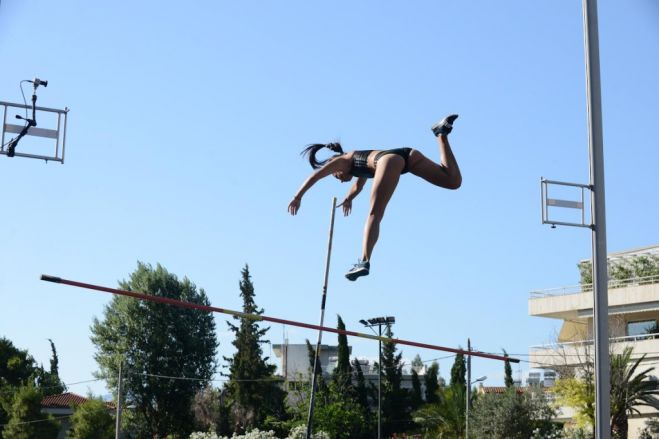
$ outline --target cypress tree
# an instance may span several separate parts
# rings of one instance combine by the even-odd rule
[[[356,383],[355,390],[357,398],[358,403],[368,412],[369,408],[368,401],[368,393],[365,380],[364,374],[358,359],[355,358],[352,363],[354,374],[354,378]]]
[[[243,432],[262,425],[267,416],[271,415],[277,418],[283,418],[285,413],[284,400],[284,393],[275,380],[274,373],[277,366],[267,363],[268,357],[263,357],[261,345],[268,342],[263,339],[269,328],[260,328],[258,321],[249,318],[233,317],[240,322],[237,326],[227,321],[229,328],[235,335],[233,345],[237,348],[232,358],[223,357],[229,364],[229,381],[227,385],[227,391],[235,432]],[[264,310],[257,307],[254,299],[255,293],[248,265],[241,272],[242,278],[239,283],[240,293],[243,300],[243,313],[261,315]]]
[[[464,391],[466,388],[466,365],[464,356],[462,353],[458,353],[455,358],[454,363],[452,367],[451,372],[450,386],[455,386],[462,389]]]
[[[504,365],[505,378],[504,379],[505,387],[510,388],[514,386],[514,381],[512,375],[512,370],[509,359],[507,358],[509,357],[507,353],[504,348],[503,352],[506,359]]]
[[[350,389],[352,390],[351,378],[352,370],[349,358],[349,348],[346,334],[338,334],[338,355],[337,364],[332,373],[332,379],[338,389],[345,391]],[[338,317],[337,329],[341,330],[345,330],[345,325],[340,315]]]
[[[66,391],[66,387],[62,382],[59,376],[58,369],[58,356],[54,342],[50,339],[48,339],[51,346],[52,356],[50,362],[50,372],[43,370],[43,378],[40,384],[43,388],[43,392],[44,396],[55,395],[60,394]]]
[[[410,404],[413,411],[416,409],[422,404],[423,400],[422,395],[421,384],[418,373],[415,369],[412,369],[412,389],[411,400]]]
[[[430,404],[437,403],[439,400],[439,396],[438,392],[439,386],[438,380],[439,366],[437,362],[433,362],[427,370],[424,378],[425,384],[425,398],[426,402]]]
[[[396,344],[389,342],[383,342],[382,347],[382,365],[378,365],[382,370],[383,374],[382,381],[382,433],[386,438],[394,433],[406,431],[411,426],[411,420],[409,402],[409,395],[406,389],[402,389],[402,370],[403,366],[402,357],[402,353],[396,354]],[[390,326],[387,325],[386,336],[391,338],[393,334]]]

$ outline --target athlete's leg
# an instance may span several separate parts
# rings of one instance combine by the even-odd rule
[[[405,166],[405,160],[398,155],[392,154],[381,156],[378,161],[375,173],[372,187],[369,214],[367,218],[364,231],[362,260],[366,261],[370,261],[371,255],[379,236],[380,223],[383,217],[386,207],[394,192],[399,180],[401,173]]]
[[[408,170],[413,174],[418,176],[435,185],[449,189],[457,189],[461,186],[462,178],[459,167],[451,148],[447,136],[443,134],[437,137],[440,153],[440,164],[434,162],[417,150],[412,150],[408,159]]]

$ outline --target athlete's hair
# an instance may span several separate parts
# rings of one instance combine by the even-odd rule
[[[339,142],[332,142],[325,144],[312,144],[308,145],[301,153],[302,156],[308,156],[309,163],[314,170],[321,167],[333,158],[343,154],[343,150]],[[336,153],[335,155],[327,159],[319,161],[316,157],[316,153],[323,148],[327,148]]]

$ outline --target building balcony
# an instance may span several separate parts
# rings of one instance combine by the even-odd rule
[[[531,368],[545,368],[550,369],[562,366],[573,366],[583,363],[587,360],[592,362],[594,358],[593,340],[584,341],[541,345],[530,347],[529,360]],[[634,336],[614,337],[609,338],[610,350],[614,353],[620,353],[627,347],[633,348],[633,359],[645,355],[645,360],[640,364],[651,363],[655,366],[659,358],[659,334],[646,334]]]
[[[530,292],[529,302],[529,315],[533,316],[571,320],[582,319],[592,317],[593,311],[593,297],[592,284],[582,285]],[[659,311],[659,275],[640,278],[635,278],[624,280],[610,280],[608,287],[608,296],[609,314],[624,314],[654,311]]]

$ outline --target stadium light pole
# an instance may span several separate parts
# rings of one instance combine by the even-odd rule
[[[395,317],[391,316],[386,317],[378,317],[365,320],[360,320],[360,323],[369,328],[374,332],[373,327],[378,326],[378,336],[382,338],[382,325],[386,325],[388,329],[395,321]],[[382,342],[380,338],[379,343],[379,352],[378,375],[378,439],[381,439],[381,388],[382,366]]]

